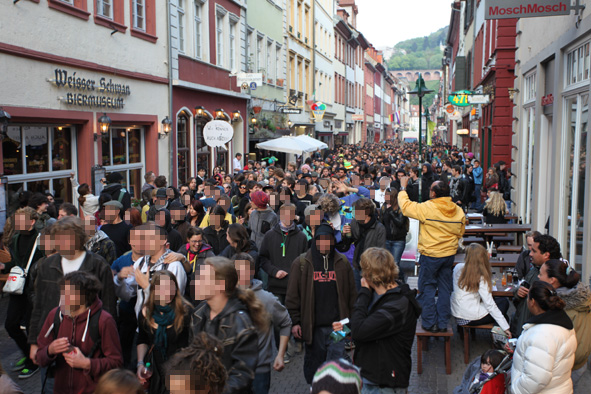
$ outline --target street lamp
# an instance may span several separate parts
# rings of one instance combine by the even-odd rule
[[[415,96],[416,94],[419,99],[419,133],[418,137],[419,143],[419,165],[421,166],[421,170],[419,172],[419,202],[422,202],[422,166],[423,162],[422,153],[422,121],[421,117],[422,103],[422,98],[427,94],[433,93],[434,91],[426,87],[425,82],[423,78],[421,73],[419,73],[415,88],[407,93]]]
[[[104,113],[98,120],[98,124],[99,130],[98,128],[98,133],[94,135],[94,140],[96,141],[97,140],[99,135],[106,135],[108,132],[110,127],[111,121],[111,119]]]
[[[162,120],[162,130],[159,134],[159,139],[161,139],[165,137],[171,132],[172,128],[172,123],[171,119],[167,116]]]
[[[0,106],[0,140],[2,140],[7,133],[8,127],[8,123],[10,122],[11,116],[8,112],[4,111]]]

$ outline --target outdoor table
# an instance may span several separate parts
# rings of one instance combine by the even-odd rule
[[[484,219],[483,215],[479,213],[469,213],[465,215],[468,222],[469,223],[479,222],[482,223]],[[504,218],[508,221],[513,220],[517,220],[518,216],[515,214],[509,213],[504,216]]]
[[[519,255],[520,254],[511,253],[509,254],[498,254],[496,257],[489,260],[491,268],[500,268],[501,273],[507,268],[515,268]],[[454,265],[461,264],[459,263],[464,263],[465,254],[457,254],[454,259]]]
[[[475,225],[467,225],[465,228],[465,232],[464,236],[477,236],[484,237],[487,242],[491,241],[493,236],[501,234],[512,233],[516,234],[517,243],[519,246],[521,238],[518,235],[531,231],[531,224],[477,224]]]

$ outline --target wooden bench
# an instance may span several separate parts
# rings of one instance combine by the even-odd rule
[[[484,238],[476,237],[464,237],[463,239],[463,243],[464,245],[468,245],[472,243],[478,243],[484,245],[485,243],[485,242]]]
[[[515,238],[514,236],[510,236],[504,235],[506,236],[493,236],[492,241],[498,244],[512,244],[515,242]]]
[[[448,323],[447,332],[442,332],[434,333],[424,330],[421,325],[421,321],[419,320],[416,327],[417,347],[417,373],[422,375],[422,358],[423,346],[425,349],[423,350],[428,350],[428,341],[427,343],[429,337],[443,337],[445,340],[445,358],[446,372],[449,376],[451,373],[451,338],[453,335],[453,331],[450,324]]]
[[[500,253],[521,253],[521,252],[523,249],[523,247],[518,245],[499,245],[498,249],[496,250]]]
[[[487,325],[470,326],[466,325],[460,326],[463,331],[464,351],[464,360],[465,364],[469,364],[470,354],[469,342],[470,334],[471,333],[474,341],[476,340],[475,335],[475,329],[486,329],[491,330],[494,325],[492,324],[485,324]]]

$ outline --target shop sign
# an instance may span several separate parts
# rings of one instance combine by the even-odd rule
[[[468,96],[468,100],[469,104],[473,105],[478,104],[488,104],[489,102],[489,95],[477,94],[472,95]]]
[[[553,104],[554,100],[554,98],[552,94],[548,94],[548,95],[542,97],[541,101],[541,105],[543,106],[547,106]]]
[[[326,106],[324,103],[320,102],[316,102],[311,105],[311,109],[313,113],[314,117],[317,122],[322,120],[324,116],[324,114],[326,110]]]
[[[280,107],[279,109],[281,113],[288,114],[301,114],[302,110],[301,108],[285,107]]]
[[[232,140],[234,131],[230,123],[220,120],[212,120],[205,125],[203,131],[203,136],[206,144],[211,147],[224,147],[226,143]]]
[[[241,86],[246,83],[250,86],[254,83],[255,88],[263,84],[263,74],[261,73],[239,73],[235,76],[237,76],[237,86]]]
[[[451,114],[447,114],[447,117],[449,121],[458,121],[462,119],[462,116],[460,112],[456,110]]]
[[[455,92],[448,96],[448,101],[454,105],[460,107],[469,106],[470,104],[468,100],[468,96],[472,94],[472,92],[465,90],[461,91]]]
[[[498,19],[517,18],[538,17],[562,15],[569,15],[571,9],[578,9],[577,6],[571,8],[570,0],[485,0],[485,19]]]
[[[353,114],[352,116],[352,120],[355,121],[363,121],[364,119],[364,115],[362,114]]]
[[[119,109],[124,107],[124,98],[120,96],[129,96],[131,93],[130,86],[114,82],[103,77],[98,80],[85,77],[78,75],[77,72],[70,73],[67,69],[54,69],[54,79],[49,79],[48,81],[58,87],[73,90],[72,92],[67,92],[65,97],[60,97],[59,99],[69,105],[88,107]]]

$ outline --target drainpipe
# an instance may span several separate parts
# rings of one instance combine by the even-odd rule
[[[171,22],[171,0],[167,0],[167,13],[168,35],[168,72],[169,108],[170,118],[173,122],[173,126],[176,121],[176,118],[172,116],[173,112],[173,82],[172,67]],[[169,133],[169,152],[171,153],[169,174],[170,173],[170,185],[176,185],[178,176],[176,178],[174,175],[174,162],[176,155],[174,154],[172,140],[173,142],[173,130],[176,130],[176,127],[172,127],[171,128],[171,133]]]

